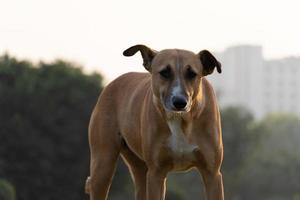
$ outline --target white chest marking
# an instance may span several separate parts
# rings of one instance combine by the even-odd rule
[[[189,143],[187,140],[187,139],[183,132],[181,125],[181,119],[173,119],[169,121],[168,120],[168,125],[171,131],[171,136],[169,137],[168,144],[171,149],[176,155],[183,156],[187,154],[191,154],[193,151],[197,146]]]

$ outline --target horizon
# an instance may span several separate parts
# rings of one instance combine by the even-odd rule
[[[105,70],[99,66],[88,67],[83,63],[73,58],[62,57],[42,58],[36,59],[38,58],[25,57],[19,56],[9,51],[4,51],[0,53],[1,56],[6,55],[22,60],[30,61],[34,64],[38,64],[40,62],[53,62],[57,60],[62,60],[68,62],[70,62],[81,68],[82,68],[83,72],[89,74],[96,72],[94,73],[100,73],[103,77],[105,85],[124,73],[118,73],[114,74],[111,76],[108,74],[104,73]],[[219,53],[220,54],[221,54],[230,49],[236,48],[253,47],[260,47],[262,50],[262,58],[266,61],[272,61],[283,60],[292,58],[296,58],[296,59],[300,58],[300,54],[298,55],[287,55],[283,57],[275,57],[267,58],[265,55],[263,46],[258,44],[249,44],[243,43],[245,44],[238,44],[225,47],[223,50],[219,51],[212,51],[217,57]],[[135,63],[137,63],[138,64],[130,68],[134,69],[126,72],[147,72],[144,68],[142,64],[142,59],[138,52],[134,57]],[[122,54],[120,56],[124,57]]]

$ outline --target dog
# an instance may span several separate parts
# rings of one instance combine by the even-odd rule
[[[178,49],[168,49],[160,51],[156,51],[144,45],[134,45],[123,52],[123,56],[132,56],[140,51],[143,60],[143,64],[148,73],[127,73],[117,78],[104,88],[92,113],[89,126],[89,142],[91,155],[90,168],[90,175],[86,182],[86,192],[90,194],[90,200],[106,200],[116,167],[116,163],[120,154],[128,167],[134,183],[136,200],[165,200],[166,180],[168,172],[185,171],[195,167],[201,174],[204,181],[206,200],[224,200],[222,175],[220,171],[223,155],[223,148],[219,110],[214,92],[212,87],[205,77],[213,73],[214,69],[221,73],[221,63],[207,50],[203,50],[196,54],[190,51]]]

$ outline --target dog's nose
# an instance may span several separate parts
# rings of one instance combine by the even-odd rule
[[[187,104],[187,100],[183,97],[178,96],[174,96],[172,99],[172,103],[174,107],[178,110],[181,110],[185,108]]]

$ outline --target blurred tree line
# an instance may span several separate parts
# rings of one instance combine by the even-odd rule
[[[98,74],[86,75],[79,66],[73,63],[60,60],[49,63],[41,62],[36,64],[4,55],[0,57],[0,200],[29,200],[33,199],[46,200],[60,199],[69,200],[78,200],[89,199],[84,193],[84,184],[89,172],[89,153],[87,137],[87,128],[91,112],[103,87],[103,77]],[[226,200],[300,200],[300,144],[300,120],[295,116],[287,114],[270,115],[259,121],[255,120],[249,111],[241,107],[230,107],[221,111],[224,143],[224,160],[222,169],[224,180]],[[203,189],[200,175],[192,169],[189,173],[177,174],[170,174],[168,181],[167,200],[196,200],[203,198]],[[110,194],[111,200],[133,199],[133,186],[126,167],[121,160],[113,182]]]

